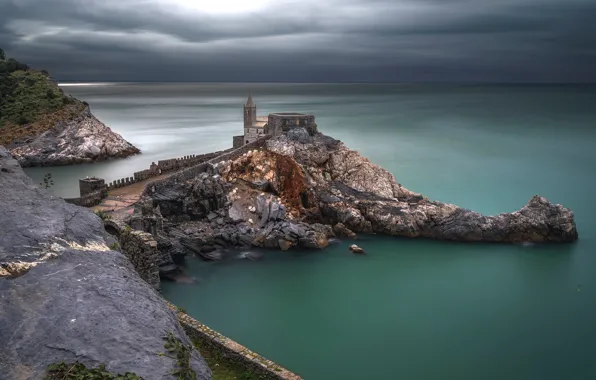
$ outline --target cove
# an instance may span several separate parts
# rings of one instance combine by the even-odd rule
[[[272,111],[286,109],[316,114],[319,128],[393,173],[399,183],[434,200],[451,203],[486,214],[515,211],[537,193],[574,211],[580,240],[572,245],[531,246],[464,244],[367,236],[356,242],[370,253],[363,258],[347,252],[350,240],[317,252],[266,252],[263,261],[227,260],[210,264],[188,257],[186,271],[199,280],[195,285],[163,283],[163,295],[209,326],[307,379],[479,379],[583,379],[595,376],[596,333],[592,326],[596,312],[596,221],[596,206],[593,201],[595,155],[596,89],[592,86],[452,86],[235,84],[123,84],[111,86],[79,88],[74,95],[89,102],[95,115],[145,152],[131,159],[100,164],[51,169],[59,190],[75,189],[79,176],[97,175],[110,181],[147,167],[147,161],[229,148],[230,138],[243,128],[238,106],[250,90]],[[28,169],[30,175],[39,180],[48,170]]]

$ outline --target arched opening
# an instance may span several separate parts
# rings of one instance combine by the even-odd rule
[[[104,225],[104,227],[105,231],[119,240],[120,236],[118,229],[111,225]]]

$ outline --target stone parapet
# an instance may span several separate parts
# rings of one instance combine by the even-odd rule
[[[107,188],[102,189],[98,190],[86,194],[76,198],[65,198],[64,200],[69,203],[84,207],[91,207],[100,204],[107,196]]]
[[[281,380],[299,380],[303,378],[297,375],[254,352],[234,341],[220,334],[194,319],[190,316],[180,310],[170,303],[166,301],[170,309],[177,312],[179,321],[186,333],[192,340],[197,342],[201,345],[205,345],[229,360],[235,362],[256,374],[260,379]]]

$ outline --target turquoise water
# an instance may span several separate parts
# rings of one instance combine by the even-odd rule
[[[204,323],[269,358],[310,379],[596,379],[596,330],[593,326],[596,315],[596,206],[593,201],[596,135],[596,87],[496,86],[217,84],[125,84],[113,86],[86,86],[64,88],[90,103],[96,116],[143,150],[146,154],[127,160],[74,167],[27,170],[36,179],[50,170],[56,179],[55,193],[76,193],[76,177],[83,175],[102,175],[109,180],[122,177],[153,160],[230,147],[232,135],[241,133],[241,107],[247,93],[252,91],[260,115],[273,111],[302,111],[315,113],[320,131],[335,137],[392,172],[403,186],[432,198],[489,214],[512,211],[524,205],[536,192],[575,211],[580,239],[576,244],[526,247],[506,245],[462,244],[368,236],[358,243],[371,254],[363,258],[347,253],[348,240],[319,252],[267,252],[263,261],[251,262],[231,257],[222,262],[209,263],[188,259],[187,272],[198,280],[195,285],[164,283],[163,295]]]

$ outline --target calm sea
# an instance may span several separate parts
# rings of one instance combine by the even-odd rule
[[[213,264],[190,259],[187,272],[198,280],[194,285],[164,283],[163,294],[202,322],[311,380],[358,379],[596,379],[596,205],[594,201],[596,157],[596,87],[560,86],[321,85],[305,84],[123,84],[67,86],[63,89],[90,103],[95,116],[144,151],[142,156],[98,164],[26,170],[37,181],[50,171],[56,184],[53,190],[61,196],[76,196],[79,176],[94,175],[110,180],[132,175],[156,160],[229,148],[233,135],[242,133],[242,105],[250,90],[257,104],[258,115],[276,111],[314,112],[321,131],[339,139],[393,173],[402,185],[435,199],[490,214],[517,210],[536,193],[575,210],[580,239],[576,244],[526,247],[509,245],[461,244],[367,236],[358,243],[371,254],[363,258],[349,254],[346,241],[320,252],[268,252],[262,261],[252,262],[231,258]]]

